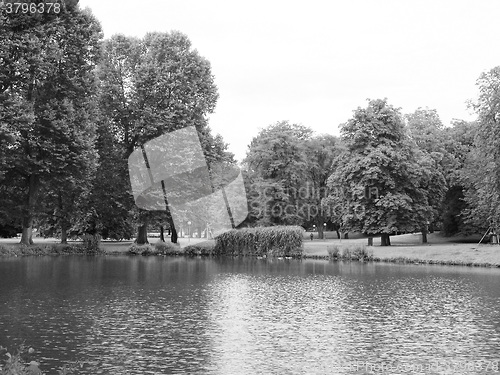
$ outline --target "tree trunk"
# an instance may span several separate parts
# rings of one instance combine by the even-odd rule
[[[37,198],[39,184],[39,180],[37,176],[31,173],[27,179],[28,191],[25,210],[24,210],[22,220],[22,235],[20,243],[22,244],[29,245],[33,244],[32,236],[33,224],[33,214]],[[33,95],[35,88],[35,72],[33,68],[30,73],[30,83],[28,87],[27,98],[28,102],[34,103]],[[26,153],[30,155],[30,145],[27,141],[25,148]],[[27,138],[26,134],[25,138]]]
[[[423,227],[421,231],[422,235],[422,243],[426,243],[428,242],[427,239],[427,228]]]
[[[33,244],[32,235],[32,222],[33,222],[32,218],[27,219],[25,218],[24,217],[23,222],[22,235],[20,243],[22,244],[29,245]],[[30,224],[26,224],[25,220],[29,220]]]
[[[28,191],[25,210],[23,210],[22,229],[22,235],[20,243],[27,245],[33,244],[32,236],[33,224],[33,213],[36,205],[38,189],[39,185],[37,176],[32,174],[28,178]]]
[[[62,215],[60,219],[61,235],[61,243],[63,244],[67,244],[67,229],[69,225],[68,224],[64,216],[62,192],[60,189],[58,192],[58,202],[60,215]]]
[[[345,232],[344,235],[344,239],[349,239],[348,232]]]
[[[341,237],[340,233],[338,229],[335,229],[337,236],[340,241]]]
[[[390,235],[386,233],[382,233],[381,236],[381,246],[390,246]]]
[[[160,229],[160,242],[165,242],[164,233],[164,228],[161,224]]]
[[[178,235],[177,237],[177,232],[174,226],[171,223],[171,242],[173,243],[177,243]]]
[[[323,226],[320,222],[318,225],[318,238],[320,239],[324,239],[324,233]]]
[[[61,225],[61,244],[67,244],[67,227],[64,223],[62,224]]]
[[[147,232],[147,228],[148,226],[146,221],[143,225],[139,226],[138,231],[137,239],[136,239],[135,243],[139,245],[148,244]]]

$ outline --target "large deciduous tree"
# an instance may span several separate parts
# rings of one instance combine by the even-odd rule
[[[388,104],[386,100],[370,100],[367,108],[358,108],[351,119],[341,127],[341,135],[346,148],[336,161],[337,168],[330,178],[329,183],[334,200],[340,202],[343,227],[349,231],[356,231],[368,234],[381,234],[381,245],[390,245],[390,235],[396,232],[408,232],[418,230],[432,220],[433,211],[428,199],[427,192],[432,176],[430,172],[433,166],[432,161],[422,153],[410,139],[399,110]]]
[[[205,116],[213,111],[218,97],[217,90],[208,60],[200,56],[196,50],[192,49],[189,39],[181,32],[161,33],[147,33],[143,40],[117,35],[106,41],[103,46],[103,58],[99,68],[99,76],[101,81],[100,94],[101,111],[113,133],[115,139],[121,145],[124,160],[137,148],[142,146],[147,142],[163,134],[189,126],[195,126],[202,142],[208,131]],[[139,225],[136,243],[147,243],[147,226],[149,214],[141,210],[136,214]],[[129,177],[124,175],[115,177],[125,179]],[[171,226],[175,236],[175,229],[171,221]]]
[[[318,235],[320,239],[324,239],[324,230],[328,221],[331,223],[332,227],[338,231],[340,223],[339,218],[332,206],[325,200],[328,196],[328,188],[327,184],[329,176],[334,172],[335,168],[334,160],[338,157],[341,151],[340,143],[337,137],[330,135],[319,135],[311,138],[306,144],[306,155],[307,165],[306,169],[307,175],[306,192],[302,203],[308,207],[308,212],[315,215],[310,215],[310,219],[304,221],[308,227],[314,223],[318,229]]]
[[[16,196],[11,201],[11,212],[19,214],[22,222],[22,244],[32,243],[32,229],[43,189],[48,187],[49,182],[58,182],[59,190],[74,186],[87,178],[87,171],[95,166],[93,110],[95,87],[94,68],[99,55],[100,25],[88,10],[83,11],[73,4],[69,6],[62,6],[59,14],[19,13],[6,13],[4,9],[0,12],[0,120],[0,132],[8,137],[6,146],[2,147],[0,160],[3,165],[4,180],[0,189],[12,192]]]
[[[333,161],[340,152],[339,138],[329,135],[313,135],[311,129],[301,125],[291,124],[286,121],[281,121],[264,129],[253,139],[244,162],[246,169],[251,218],[254,224],[263,225],[271,225],[296,224],[308,227],[315,225],[318,229],[319,238],[323,238],[323,232],[326,222],[330,220],[334,228],[338,223],[337,218],[330,205],[324,200],[328,195],[327,181],[333,170],[334,166]]]
[[[411,138],[419,149],[420,157],[426,160],[421,166],[430,168],[427,172],[431,177],[427,185],[427,196],[433,211],[432,218],[430,222],[431,231],[436,226],[441,226],[442,217],[443,201],[444,196],[447,190],[445,175],[447,174],[446,168],[451,156],[443,146],[444,135],[442,123],[436,110],[418,108],[416,111],[405,116]],[[422,230],[424,242],[426,242],[426,236],[427,226],[423,226]]]
[[[436,110],[435,109],[419,108],[412,113],[405,115],[410,135],[420,149],[425,151],[430,154],[442,149],[441,133],[443,129],[443,125]]]
[[[249,194],[249,198],[252,215],[257,224],[263,225],[302,224],[304,218],[299,205],[301,199],[300,195],[301,189],[306,188],[308,163],[306,155],[306,142],[310,139],[312,132],[309,128],[301,125],[291,124],[286,121],[281,121],[264,129],[252,140],[246,157],[244,161],[251,184],[251,190]]]

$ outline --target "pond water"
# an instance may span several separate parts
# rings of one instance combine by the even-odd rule
[[[0,258],[0,345],[14,347],[23,341],[36,349],[35,358],[41,361],[44,373],[52,374],[63,364],[78,360],[85,362],[80,374],[287,374],[446,373],[498,373],[500,356],[500,270],[496,269],[304,260],[206,259],[113,256],[105,257],[60,256],[55,257]]]

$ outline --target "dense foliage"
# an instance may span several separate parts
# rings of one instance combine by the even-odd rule
[[[335,160],[338,166],[328,182],[332,190],[331,200],[338,202],[341,212],[343,225],[347,231],[354,231],[369,234],[380,234],[384,245],[389,245],[389,235],[396,232],[412,232],[424,228],[429,221],[433,221],[435,214],[432,209],[431,197],[439,197],[439,187],[444,184],[444,178],[436,173],[434,160],[416,146],[406,130],[401,114],[384,100],[372,100],[366,109],[359,108],[352,119],[342,126],[341,131],[346,150]]]
[[[22,244],[14,246],[4,245],[0,245],[0,255],[5,256],[22,256],[33,255],[37,256],[48,255],[73,255],[77,254],[86,255],[91,255],[104,254],[105,252],[99,245],[99,244],[92,240],[87,240],[83,243],[73,244],[47,244],[43,245],[35,244],[30,246]]]
[[[498,230],[500,223],[500,67],[496,67],[490,71],[481,75],[477,83],[479,87],[479,99],[472,105],[478,114],[477,129],[474,140],[474,147],[468,155],[465,165],[462,171],[462,180],[465,187],[465,199],[468,207],[463,211],[464,221],[473,229],[477,228],[483,231],[492,228]]]
[[[250,216],[247,225],[282,225],[297,224],[310,229],[316,228],[321,239],[323,228],[353,231],[382,236],[384,245],[390,245],[390,235],[403,232],[421,232],[425,243],[427,231],[438,229],[447,234],[482,232],[489,228],[498,230],[499,216],[499,142],[498,87],[499,67],[482,75],[478,82],[480,93],[478,102],[473,104],[479,116],[476,122],[454,120],[450,127],[444,127],[436,111],[428,108],[418,108],[415,112],[404,115],[385,100],[370,100],[367,107],[355,110],[352,118],[341,126],[341,139],[330,136],[315,136],[310,128],[285,122],[278,122],[261,131],[251,144],[245,162]]]
[[[312,130],[304,126],[290,123],[283,121],[272,125],[260,132],[258,136],[253,139],[246,158],[244,162],[248,180],[248,194],[251,216],[248,222],[259,225],[302,225],[307,227],[315,225],[320,231],[320,238],[322,238],[324,226],[328,220],[331,224],[337,223],[338,218],[327,207],[322,204],[322,199],[327,196],[327,180],[332,172],[333,161],[340,151],[338,138],[330,135],[322,135],[314,136]]]
[[[96,166],[97,155],[94,148],[95,130],[95,104],[96,90],[94,69],[99,57],[100,24],[88,11],[82,11],[77,7],[62,7],[60,14],[18,13],[7,13],[2,7],[0,14],[0,128],[2,146],[0,150],[1,181],[0,190],[2,197],[3,217],[8,210],[10,219],[15,219],[22,227],[22,243],[32,243],[32,230],[35,218],[45,210],[52,210],[57,222],[65,230],[69,225],[69,214],[74,211],[80,197],[88,190],[90,178]]]
[[[9,235],[22,230],[22,243],[31,244],[34,225],[42,235],[60,237],[64,244],[70,236],[81,236],[85,233],[118,240],[132,238],[139,227],[137,242],[147,242],[147,222],[176,231],[168,211],[153,213],[137,210],[132,198],[128,173],[127,159],[132,151],[159,135],[188,126],[195,126],[208,163],[235,163],[221,136],[213,136],[204,116],[213,111],[218,95],[209,63],[192,48],[189,39],[181,32],[149,33],[140,39],[117,35],[103,41],[99,23],[88,10],[82,11],[74,1],[64,6],[60,14],[15,14],[0,10],[0,232]]]
[[[195,126],[208,163],[227,161],[234,163],[230,154],[226,152],[226,146],[220,137],[213,136],[207,124],[205,116],[214,110],[218,95],[211,70],[210,63],[193,49],[188,38],[180,32],[162,33],[147,33],[143,39],[133,38],[117,35],[103,42],[102,56],[98,69],[100,86],[99,93],[99,106],[101,110],[101,120],[111,138],[114,150],[105,155],[104,161],[109,160],[121,167],[115,176],[121,186],[110,186],[107,191],[113,191],[107,197],[117,209],[130,211],[134,221],[138,226],[137,243],[142,244],[147,243],[147,233],[148,223],[166,223],[175,234],[175,227],[168,210],[160,214],[139,210],[124,197],[125,192],[129,194],[128,170],[123,168],[129,155],[136,149],[143,146],[149,141],[165,133],[191,126]],[[113,225],[115,212],[104,212],[97,209],[93,218],[96,223],[110,230],[117,227]],[[128,223],[123,221],[118,224],[128,233]],[[98,189],[95,194],[101,194]]]

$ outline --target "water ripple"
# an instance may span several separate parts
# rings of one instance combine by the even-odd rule
[[[47,373],[54,373],[57,367],[69,361],[81,360],[85,363],[81,374],[179,374],[183,373],[236,374],[332,374],[377,373],[375,365],[422,365],[420,373],[443,373],[443,368],[426,367],[437,361],[441,363],[481,365],[477,361],[497,361],[500,350],[500,271],[430,266],[408,266],[310,261],[290,261],[135,258],[98,258],[62,257],[58,258],[24,258],[13,260],[0,260],[0,345],[12,347],[22,340],[35,347]],[[453,368],[453,373],[488,373],[485,368]]]

